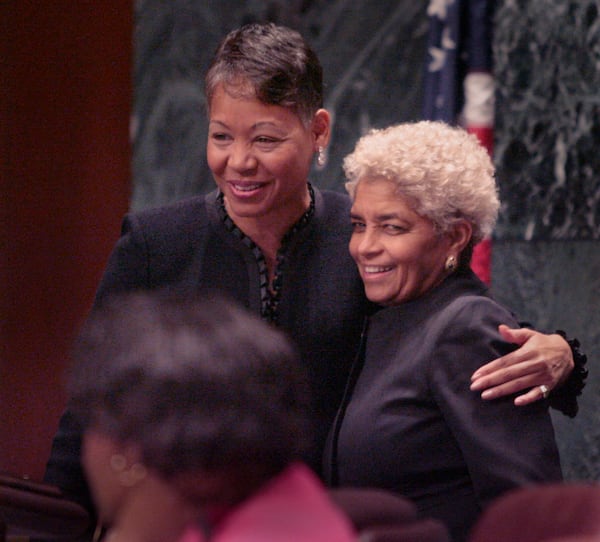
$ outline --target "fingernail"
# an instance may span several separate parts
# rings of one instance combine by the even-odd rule
[[[483,399],[489,399],[493,398],[494,395],[492,391],[490,390],[486,390],[482,392],[481,397]]]

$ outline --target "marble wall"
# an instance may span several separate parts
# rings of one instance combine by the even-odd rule
[[[137,0],[135,6],[135,100],[131,126],[134,145],[134,184],[132,208],[137,209],[163,203],[213,189],[213,183],[204,155],[206,124],[202,86],[203,75],[218,42],[229,31],[247,22],[269,20],[298,29],[317,52],[323,65],[326,90],[326,104],[334,118],[333,135],[326,166],[320,171],[313,171],[311,179],[322,188],[342,189],[341,159],[350,152],[357,137],[367,128],[420,118],[422,100],[421,85],[425,54],[427,27],[425,13],[426,3],[409,0],[379,0],[376,10],[368,0],[278,0],[264,1],[218,0],[210,1],[188,0]]]
[[[498,81],[495,155],[500,183],[503,208],[496,230],[496,237],[504,239],[579,239],[600,240],[600,154],[597,149],[600,139],[600,2],[588,0],[530,0],[518,2],[508,0],[501,3],[496,13],[494,58],[496,77]]]
[[[541,329],[563,329],[580,339],[589,358],[590,378],[580,402],[580,413],[573,421],[560,415],[554,417],[565,473],[568,478],[600,479],[600,378],[597,371],[600,354],[600,95],[600,2],[589,0],[503,0],[498,2],[495,18],[494,57],[497,86],[495,158],[503,204],[494,242],[492,273],[494,290],[498,298],[513,308],[522,319],[532,321]]]

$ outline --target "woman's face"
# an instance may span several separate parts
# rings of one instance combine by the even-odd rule
[[[216,182],[225,197],[229,214],[239,224],[239,219],[250,218],[265,219],[266,226],[274,222],[290,225],[296,221],[307,208],[309,202],[307,179],[314,152],[321,145],[319,131],[323,129],[321,120],[325,120],[328,128],[329,118],[325,111],[320,110],[311,124],[307,127],[294,112],[284,107],[264,104],[255,98],[235,96],[228,93],[220,85],[213,96],[210,105],[207,151],[207,160]]]
[[[356,263],[365,287],[365,293],[372,302],[387,306],[396,305],[418,297],[442,281],[445,275],[445,261],[450,252],[451,242],[449,236],[437,234],[430,220],[415,213],[405,198],[394,193],[395,185],[389,180],[359,181],[351,213],[353,231],[349,246],[350,252]]]

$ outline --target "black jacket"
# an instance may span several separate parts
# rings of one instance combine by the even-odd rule
[[[463,540],[483,507],[506,490],[527,484],[561,480],[561,469],[551,420],[544,400],[525,407],[514,407],[513,397],[483,402],[479,393],[469,391],[470,376],[481,365],[512,350],[514,346],[503,341],[497,329],[499,324],[517,325],[512,314],[489,297],[485,286],[470,272],[462,275],[455,274],[420,298],[401,305],[380,310],[370,318],[362,350],[326,448],[325,476],[329,484],[384,488],[395,491],[413,500],[423,514],[443,520],[449,527],[454,540]]]
[[[341,193],[315,190],[315,211],[310,222],[291,239],[286,253],[277,324],[291,336],[308,368],[314,392],[316,433],[314,451],[306,460],[316,471],[320,472],[323,443],[341,397],[350,366],[358,345],[361,327],[367,304],[356,268],[348,253],[348,243],[350,235],[349,198]],[[113,294],[141,289],[164,289],[185,295],[219,291],[259,315],[261,306],[258,265],[251,250],[227,230],[219,217],[216,196],[214,192],[208,195],[192,198],[168,206],[129,215],[124,219],[121,237],[113,251],[97,292],[96,303]],[[58,486],[70,497],[90,507],[89,497],[80,464],[81,430],[67,409],[60,422],[46,470],[45,481]]]

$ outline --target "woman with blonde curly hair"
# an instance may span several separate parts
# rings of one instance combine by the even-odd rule
[[[359,363],[353,368],[346,394],[330,435],[325,457],[327,474],[332,485],[374,486],[392,490],[412,498],[423,513],[445,521],[454,540],[463,540],[486,503],[512,487],[561,479],[560,463],[546,400],[515,410],[512,397],[481,403],[479,395],[470,389],[470,375],[487,360],[504,355],[515,347],[504,340],[498,326],[517,326],[512,313],[492,299],[487,288],[468,267],[474,244],[493,229],[499,206],[492,161],[473,135],[442,123],[423,121],[372,131],[359,140],[353,153],[345,159],[346,187],[352,198],[350,252],[356,262],[368,299],[384,307],[367,320]]]

